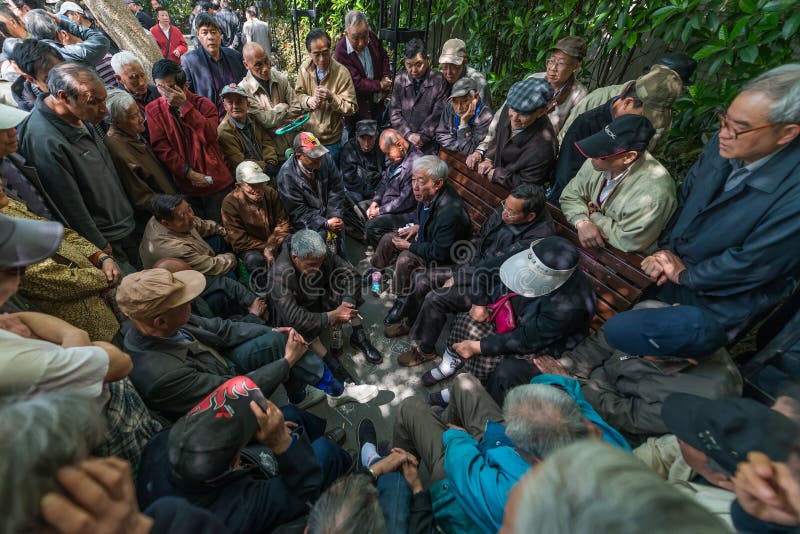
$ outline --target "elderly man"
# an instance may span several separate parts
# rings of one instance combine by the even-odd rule
[[[329,246],[344,257],[344,223],[343,219],[345,196],[342,177],[327,148],[321,144],[320,140],[309,132],[301,132],[294,137],[294,155],[282,166],[277,178],[278,191],[288,213],[294,230],[309,229],[317,232],[324,237]]]
[[[369,363],[376,364],[382,362],[382,354],[369,342],[358,308],[363,302],[359,277],[352,265],[329,251],[319,234],[310,230],[301,230],[291,236],[270,269],[270,301],[276,314],[275,319],[279,324],[286,324],[296,329],[311,343],[311,347],[331,368],[335,374],[348,378],[348,373],[319,340],[320,333],[327,327],[335,328],[347,323],[352,324],[351,346],[361,351]],[[378,393],[374,386],[353,386],[366,397]]]
[[[408,397],[401,404],[394,428],[393,445],[411,453],[424,463],[431,475],[431,494],[437,526],[451,532],[496,532],[500,527],[507,496],[513,485],[535,464],[545,459],[550,453],[567,444],[590,436],[590,426],[578,405],[567,393],[549,385],[533,384],[519,386],[509,394],[501,410],[475,378],[468,375],[460,375],[453,384],[452,401],[440,419],[420,397]]]
[[[600,131],[615,119],[625,115],[642,115],[648,119],[657,130],[664,127],[671,119],[671,107],[682,88],[681,80],[675,72],[665,67],[656,65],[646,74],[627,85],[621,93],[600,106],[579,115],[577,119],[560,132],[563,136],[557,162],[553,171],[551,192],[549,198],[551,202],[557,202],[564,188],[580,169],[587,158],[577,149],[576,143]]]
[[[343,127],[343,121],[357,112],[358,108],[355,86],[348,69],[331,57],[331,39],[327,32],[315,27],[308,34],[305,42],[309,57],[300,67],[295,89],[301,106],[304,111],[311,113],[307,128],[316,133],[323,145],[330,150],[333,162],[338,165]]]
[[[575,36],[569,36],[561,39],[550,49],[550,56],[547,60],[545,72],[535,73],[533,77],[545,79],[552,87],[554,91],[554,96],[548,107],[548,116],[556,133],[559,133],[571,111],[587,94],[587,88],[574,77],[580,70],[587,51],[585,38]]]
[[[188,46],[182,33],[176,26],[172,25],[169,12],[165,7],[158,7],[154,10],[157,20],[157,24],[148,29],[159,47],[164,58],[180,63],[181,57],[188,52]]]
[[[380,181],[384,166],[384,155],[377,142],[378,125],[376,120],[361,120],[356,123],[354,134],[342,148],[340,162],[340,167],[344,182],[347,195],[356,203],[371,200]]]
[[[11,58],[22,75],[12,84],[11,90],[14,101],[19,108],[28,111],[32,110],[39,95],[48,94],[47,77],[51,69],[59,63],[63,62],[63,57],[57,49],[41,41],[33,39],[27,39],[15,45]]]
[[[199,46],[181,57],[181,66],[185,73],[189,89],[195,93],[208,99],[216,106],[220,120],[225,113],[220,93],[225,86],[236,83],[244,77],[246,73],[242,60],[242,55],[234,49],[222,45],[222,28],[216,18],[206,13],[202,13],[196,17],[195,22]]]
[[[249,117],[249,104],[247,91],[235,84],[230,84],[221,90],[221,95],[226,113],[218,128],[218,137],[220,146],[231,174],[235,174],[237,167],[244,161],[251,161],[257,163],[262,170],[271,176],[276,176],[279,169],[274,143],[268,131],[261,125]]]
[[[111,61],[111,65],[114,71],[116,80],[119,88],[124,90],[131,94],[143,115],[147,104],[161,97],[154,83],[149,83],[141,62],[137,56],[129,51],[121,51],[112,56]]]
[[[449,99],[442,113],[440,121],[435,134],[436,140],[442,148],[458,152],[466,156],[472,154],[485,137],[493,118],[491,111],[484,103],[478,92],[475,80],[469,77],[463,77],[456,81],[453,85]]]
[[[371,30],[366,17],[362,11],[352,9],[344,16],[344,27],[345,33],[334,49],[334,59],[347,68],[352,78],[356,92],[358,112],[345,120],[349,135],[353,137],[355,122],[364,119],[381,121],[385,109],[384,101],[390,94],[392,83],[388,57],[378,38]]]
[[[291,232],[288,216],[281,202],[279,194],[274,187],[269,185],[271,178],[265,174],[257,163],[252,161],[243,161],[236,169],[236,189],[227,195],[222,206],[222,217],[226,232],[226,238],[236,253],[240,254],[247,270],[251,274],[272,264],[283,242]]]
[[[656,283],[654,295],[663,302],[690,304],[703,308],[726,330],[730,339],[757,321],[776,306],[792,288],[800,266],[797,255],[786,253],[800,245],[800,202],[797,195],[800,190],[800,139],[800,115],[789,104],[800,87],[800,65],[792,64],[770,70],[747,84],[724,113],[720,114],[721,130],[706,146],[701,157],[685,177],[678,194],[679,208],[659,245],[663,248],[643,261],[642,268]]]
[[[489,112],[491,112],[492,106],[491,93],[485,77],[481,72],[469,66],[467,56],[466,45],[464,41],[460,39],[450,39],[444,42],[438,61],[441,72],[447,83],[447,90],[450,95],[455,84],[459,79],[468,78],[474,80],[477,92]]]
[[[34,110],[19,128],[19,150],[29,163],[37,168],[43,187],[72,228],[107,254],[134,265],[139,264],[138,241],[134,236],[134,212],[126,196],[110,155],[93,128],[86,125],[102,121],[107,111],[105,103],[106,89],[92,68],[75,63],[62,63],[53,68],[48,77],[49,96],[39,96]]]
[[[531,183],[543,185],[548,181],[558,150],[555,132],[547,116],[548,104],[553,98],[553,89],[547,81],[530,77],[513,84],[505,104],[494,116],[497,123],[495,138],[485,139],[467,159],[468,165],[490,181],[511,189],[523,183]]]
[[[104,141],[128,197],[134,209],[134,214],[138,227],[143,231],[145,225],[152,214],[150,203],[155,194],[176,194],[176,187],[168,172],[163,166],[144,137],[145,127],[143,116],[137,103],[132,95],[120,90],[110,90],[106,102],[111,122],[111,126]]]
[[[176,258],[186,261],[194,269],[209,276],[226,274],[234,270],[238,262],[234,253],[217,254],[214,249],[204,238],[227,235],[225,228],[217,222],[196,217],[189,203],[180,195],[162,195],[154,195],[151,201],[152,216],[146,226],[140,247],[143,266],[148,270],[157,261],[164,258]]]
[[[383,178],[366,210],[367,219],[365,227],[367,240],[372,246],[377,246],[382,237],[387,233],[402,227],[414,220],[414,212],[417,202],[414,198],[412,188],[412,178],[414,162],[422,155],[421,151],[404,138],[395,129],[387,129],[381,134],[380,147],[385,154],[389,165],[385,171]]]
[[[259,19],[257,7],[253,5],[246,8],[245,13],[246,20],[242,27],[242,34],[243,44],[252,42],[258,44],[266,51],[270,54],[272,47],[269,24]]]
[[[239,84],[247,93],[250,105],[249,113],[251,117],[269,131],[273,137],[279,162],[284,162],[286,158],[286,150],[292,147],[293,133],[277,135],[274,130],[285,125],[300,115],[302,111],[294,89],[290,85],[286,74],[272,67],[268,50],[264,48],[257,42],[248,42],[243,49],[244,64],[248,71],[246,75]]]
[[[469,240],[471,233],[471,225],[463,200],[447,181],[448,168],[446,163],[435,156],[420,156],[414,163],[412,169],[412,191],[417,204],[415,224],[398,232],[388,232],[381,238],[372,260],[372,266],[377,269],[385,269],[397,257],[393,277],[393,287],[397,297],[392,308],[383,321],[387,325],[400,322],[406,298],[412,288],[414,271],[424,268],[431,269],[447,268],[457,260],[452,253],[454,244]]]
[[[447,82],[442,74],[430,68],[430,59],[423,41],[415,38],[406,43],[404,50],[404,59],[405,71],[396,75],[392,91],[390,114],[391,126],[412,144],[425,153],[432,153],[436,148],[435,134],[448,94]]]
[[[147,31],[155,25],[155,23],[151,17],[144,11],[140,0],[125,0],[125,3],[129,9],[134,15],[142,27]]]
[[[100,29],[84,27],[75,22],[61,18],[57,15],[41,9],[35,9],[28,12],[25,16],[26,27],[30,33],[32,38],[44,41],[58,50],[66,61],[75,61],[94,67],[103,61],[109,49],[110,42]]]
[[[625,252],[646,252],[652,247],[676,208],[675,182],[668,172],[646,149],[656,131],[648,119],[639,115],[624,115],[613,121],[601,131],[577,143],[578,150],[588,158],[574,179],[568,183],[561,196],[561,208],[568,221],[576,228],[581,245],[585,248],[603,247],[607,243]]]
[[[154,151],[170,172],[180,192],[186,195],[193,208],[203,218],[221,222],[220,212],[222,200],[229,191],[233,180],[218,142],[218,115],[214,104],[206,98],[191,92],[187,87],[185,74],[176,63],[163,59],[156,62],[153,67],[153,78],[161,97],[146,106],[151,143]]]
[[[29,35],[24,23],[16,13],[11,8],[10,4],[0,5],[0,23],[5,28],[4,33],[5,38],[9,38],[26,39]]]

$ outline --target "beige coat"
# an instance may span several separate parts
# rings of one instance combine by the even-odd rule
[[[286,149],[291,147],[295,132],[277,136],[275,130],[297,118],[302,112],[296,93],[289,83],[287,75],[272,67],[270,81],[270,91],[269,95],[250,71],[239,84],[248,93],[250,106],[249,115],[267,129],[274,138],[278,159],[284,162]],[[287,104],[289,108],[285,111],[275,111],[274,108],[281,103]]]
[[[147,269],[152,268],[153,264],[162,258],[176,258],[185,261],[195,270],[208,275],[218,275],[227,273],[237,265],[236,256],[232,253],[228,253],[216,255],[213,250],[203,238],[218,233],[220,226],[214,221],[195,218],[194,227],[188,234],[181,234],[171,231],[152,216],[146,226],[140,247],[140,253],[143,265]]]
[[[349,71],[342,65],[333,59],[325,76],[318,85],[316,75],[316,68],[309,57],[302,65],[299,71],[296,86],[296,92],[302,109],[311,113],[306,129],[314,133],[324,145],[334,144],[341,139],[344,126],[343,119],[356,113],[358,109],[355,88]],[[315,88],[319,85],[325,86],[332,94],[332,100],[326,104],[324,108],[314,111],[308,106],[308,100],[313,96]]]
[[[562,212],[572,226],[583,220],[589,220],[601,228],[608,238],[608,244],[627,252],[647,252],[652,248],[676,208],[676,185],[669,172],[646,150],[634,164],[629,173],[616,187],[596,212],[589,214],[588,203],[599,205],[598,198],[604,183],[603,173],[593,169],[590,158],[586,160],[574,178],[567,184],[560,198]]]

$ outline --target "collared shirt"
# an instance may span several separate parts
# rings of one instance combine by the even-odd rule
[[[322,70],[317,67],[315,67],[316,75],[318,84],[325,77],[327,73],[327,71]]]
[[[753,173],[762,167],[768,162],[785,147],[784,147],[759,159],[752,163],[745,165],[743,161],[739,160],[731,160],[732,166],[732,170],[725,182],[724,191],[730,191],[739,185]]]
[[[621,173],[615,178],[611,178],[611,171],[603,171],[604,184],[598,196],[598,201],[599,205],[603,204],[621,182],[629,173],[633,165],[630,165]]]
[[[363,66],[368,79],[372,79],[374,75],[373,65],[371,55],[369,52],[369,40],[363,50],[359,52],[354,49],[348,38],[345,38],[347,54],[356,53]]]

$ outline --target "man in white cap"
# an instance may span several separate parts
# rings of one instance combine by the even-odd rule
[[[476,89],[484,105],[490,112],[492,108],[491,93],[485,77],[482,73],[471,67],[467,63],[467,54],[465,42],[460,39],[449,39],[444,44],[440,55],[438,61],[441,71],[447,82],[447,89],[449,94],[452,90],[454,85],[459,79],[466,77],[474,80],[476,84]]]
[[[264,173],[256,161],[243,161],[236,169],[236,188],[224,198],[222,205],[222,219],[227,232],[226,238],[236,253],[241,256],[249,273],[267,267],[271,264],[281,245],[291,232],[287,214],[277,191],[272,184],[270,176]]]

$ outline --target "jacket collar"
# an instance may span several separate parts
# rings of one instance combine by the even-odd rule
[[[265,91],[261,84],[252,73],[248,69],[247,73],[239,85],[243,87],[248,91],[254,94]],[[277,71],[273,67],[271,70],[271,76],[269,82],[270,88],[276,85],[275,76]]]
[[[70,142],[75,143],[84,137],[88,137],[94,140],[94,138],[90,132],[90,127],[84,124],[83,128],[78,128],[68,123],[46,105],[43,101],[47,95],[41,95],[36,99],[35,109],[39,111],[44,118],[58,130],[60,134]]]
[[[789,173],[794,169],[800,165],[800,138],[798,138],[775,154],[764,164],[752,172],[742,183],[769,194],[774,192],[781,184]],[[737,187],[732,190],[735,191],[740,188]]]

